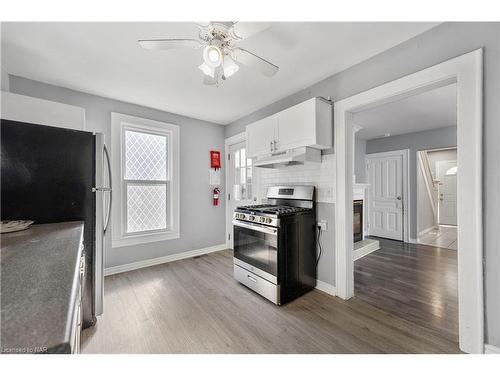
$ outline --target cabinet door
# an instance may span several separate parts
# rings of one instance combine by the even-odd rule
[[[251,124],[246,127],[247,151],[248,157],[254,157],[271,154],[272,151],[271,146],[275,139],[275,130],[277,126],[277,116],[273,115]]]
[[[279,113],[277,141],[277,150],[280,151],[300,147],[314,145],[316,142],[315,136],[316,126],[315,122],[316,118],[316,112],[315,100],[308,100],[308,101],[298,104]]]

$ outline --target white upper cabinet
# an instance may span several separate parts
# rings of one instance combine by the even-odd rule
[[[332,147],[332,108],[330,103],[320,98],[313,98],[249,125],[246,128],[248,157],[257,157],[285,151],[296,148],[303,147],[311,147],[319,149],[327,149]]]
[[[274,142],[276,138],[278,119],[278,115],[272,115],[256,122],[246,127],[247,156],[251,158],[272,153],[274,146]],[[249,131],[250,126],[251,130]]]

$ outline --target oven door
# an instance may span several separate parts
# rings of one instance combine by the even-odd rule
[[[234,232],[234,257],[239,260],[251,266],[257,268],[257,270],[250,269],[250,271],[265,277],[259,270],[273,276],[273,281],[275,282],[277,275],[278,249],[278,229],[258,224],[252,224],[236,220],[233,220]]]

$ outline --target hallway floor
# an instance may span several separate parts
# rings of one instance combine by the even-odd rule
[[[418,243],[433,246],[450,249],[457,250],[457,226],[440,226],[439,229],[434,229],[428,232],[423,235],[418,239]]]
[[[458,275],[457,252],[454,250],[417,244],[410,244],[392,240],[377,238],[380,242],[380,249],[354,262],[355,272],[355,297],[369,303],[378,308],[432,330],[437,334],[458,345]]]

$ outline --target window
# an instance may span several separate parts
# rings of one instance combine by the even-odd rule
[[[235,201],[241,201],[243,200],[252,199],[252,159],[246,157],[246,150],[244,147],[237,149],[234,153],[234,182],[233,187],[234,191],[233,193]]]
[[[448,175],[456,175],[457,173],[457,166],[453,166],[455,167],[452,167],[447,170],[445,174]]]
[[[117,247],[156,241],[179,238],[179,180],[178,176],[179,156],[179,133],[178,126],[116,113],[112,113],[113,177],[114,194],[119,197],[113,208],[113,247]]]

